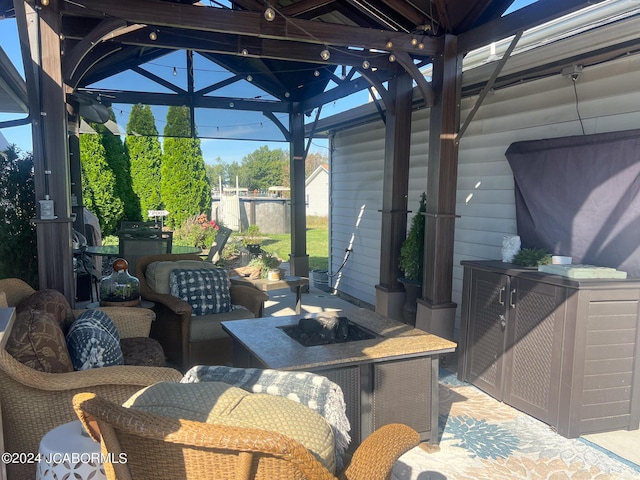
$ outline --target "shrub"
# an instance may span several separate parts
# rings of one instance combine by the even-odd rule
[[[36,237],[36,230],[30,219],[36,218],[36,209],[35,190],[33,170],[33,159],[30,153],[22,155],[15,146],[11,146],[0,154],[0,221],[4,225],[0,230],[0,277],[14,277],[22,279],[36,289],[38,288],[37,244]]]
[[[178,244],[186,245],[196,247],[203,249],[209,248],[215,240],[219,226],[212,220],[208,220],[206,214],[202,214],[189,218],[178,228],[174,230],[173,237],[174,241]]]
[[[417,282],[422,282],[423,274],[424,252],[425,218],[423,214],[426,212],[426,193],[422,192],[420,199],[420,203],[418,211],[413,217],[408,234],[401,248],[399,260],[399,268],[403,271],[405,279]]]

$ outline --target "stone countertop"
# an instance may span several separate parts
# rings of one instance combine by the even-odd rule
[[[297,324],[301,316],[267,317],[256,319],[228,321],[222,322],[223,329],[227,332],[265,365],[269,368],[288,370],[298,370],[319,369],[323,367],[384,361],[453,352],[458,344],[391,319],[386,318],[366,309],[354,309],[342,312],[337,316],[345,316],[352,321],[379,335],[377,338],[343,343],[313,346],[303,346],[277,327]],[[318,314],[311,314],[307,316],[318,316]]]

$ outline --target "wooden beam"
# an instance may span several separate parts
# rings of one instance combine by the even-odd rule
[[[290,116],[290,175],[291,197],[291,243],[290,266],[292,276],[309,277],[309,257],[307,253],[306,228],[306,210],[305,177],[304,113],[299,104],[294,104]]]
[[[81,62],[97,43],[99,43],[113,36],[115,32],[127,25],[125,21],[120,19],[108,19],[103,21],[79,42],[69,51],[65,53],[62,63],[62,69],[64,78],[69,79],[73,77]]]
[[[303,0],[301,1],[295,2],[281,8],[279,10],[283,15],[291,17],[295,17],[303,15],[307,15],[321,8],[331,4],[335,3],[335,0]]]
[[[412,58],[405,52],[400,51],[395,53],[398,62],[413,79],[416,83],[423,97],[426,107],[431,107],[434,103],[434,93],[429,82],[427,82],[424,76],[414,63]]]
[[[189,105],[191,100],[187,94],[156,93],[128,91],[99,91],[90,89],[94,97],[101,94],[109,98],[111,104],[134,104],[172,106],[178,106]],[[255,111],[264,112],[289,113],[291,107],[286,103],[275,101],[233,99],[226,97],[204,96],[194,96],[193,103],[196,108],[229,109],[229,102],[233,101],[235,110]]]
[[[148,71],[138,66],[131,68],[131,70],[148,79],[176,93],[181,94],[187,93],[184,89]]]
[[[458,54],[455,36],[447,35],[445,39],[445,50],[443,55],[434,61],[433,78],[433,86],[438,95],[435,106],[431,108],[430,121],[427,191],[427,205],[425,223],[425,263],[423,283],[423,298],[432,306],[451,303],[457,178],[458,160],[458,146],[455,141],[455,136],[459,128],[462,56]]]
[[[149,28],[118,38],[117,42],[129,45],[173,49],[192,49],[199,52],[217,54],[242,55],[247,58],[252,58],[307,62],[315,64],[322,63],[330,65],[344,65],[355,66],[361,64],[366,58],[373,67],[382,68],[388,63],[387,56],[382,54],[334,47],[330,49],[331,57],[326,61],[321,59],[320,53],[323,48],[311,46],[307,43],[292,41],[276,40],[225,34],[214,34],[203,32],[195,32],[187,33],[172,29],[160,32],[156,40],[150,40],[149,33],[152,29]],[[247,50],[246,56],[241,53],[243,49]]]
[[[267,21],[261,12],[249,12],[149,0],[78,0],[65,4],[66,13],[72,15],[97,16],[108,16],[124,19],[131,23],[180,28],[197,31],[216,32],[252,36],[277,40],[292,40],[320,45],[371,48],[385,50],[388,41],[392,41],[396,50],[403,50],[418,55],[433,55],[437,53],[438,42],[428,37],[424,39],[424,49],[420,50],[411,44],[412,34],[384,31],[351,26],[277,16],[272,22]]]

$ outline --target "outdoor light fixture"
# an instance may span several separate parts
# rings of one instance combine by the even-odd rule
[[[274,20],[276,15],[275,10],[271,7],[269,7],[265,10],[264,15],[265,19],[270,22]]]
[[[321,51],[320,55],[322,59],[326,61],[327,60],[330,58],[330,53],[328,49],[328,46],[324,46],[326,47]]]
[[[395,62],[396,60],[396,56],[394,54],[390,54],[388,58],[390,62]]]
[[[368,60],[364,60],[362,63],[362,68],[367,69],[369,69],[370,65],[370,62]]]
[[[154,31],[153,31],[149,33],[149,38],[153,41],[155,41],[157,38],[157,33]]]

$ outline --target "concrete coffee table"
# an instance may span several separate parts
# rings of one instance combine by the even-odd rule
[[[436,443],[438,438],[438,376],[440,355],[455,351],[456,343],[379,315],[364,308],[340,313],[354,323],[376,334],[376,338],[328,345],[304,346],[285,333],[280,327],[297,325],[301,315],[221,322],[223,328],[234,340],[234,367],[310,371],[322,374],[342,387],[347,407],[347,415],[351,424],[352,445],[357,445],[376,429],[388,423],[405,423],[420,433],[421,439]]]

